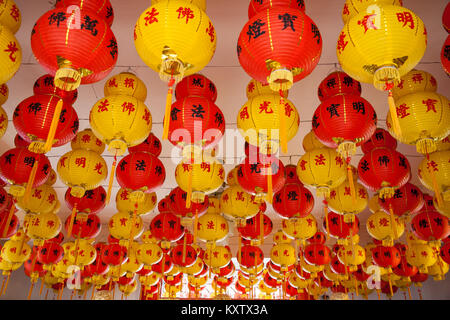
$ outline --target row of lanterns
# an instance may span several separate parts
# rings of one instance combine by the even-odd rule
[[[180,149],[181,159],[175,170],[176,188],[158,202],[155,193],[165,181],[166,171],[160,159],[161,141],[151,133],[152,115],[145,103],[147,92],[144,82],[127,71],[106,79],[103,97],[93,105],[89,116],[90,128],[80,131],[75,105],[78,86],[105,80],[117,62],[118,48],[111,26],[115,15],[109,1],[61,0],[34,25],[31,36],[32,52],[49,74],[38,78],[33,88],[34,95],[22,101],[13,112],[13,124],[18,133],[14,147],[0,155],[0,175],[6,188],[0,189],[0,226],[4,243],[1,250],[0,267],[4,275],[1,292],[6,293],[11,272],[23,266],[31,281],[29,299],[38,280],[56,292],[60,300],[65,286],[84,298],[91,287],[93,299],[112,299],[116,286],[127,297],[140,287],[140,299],[176,298],[183,289],[186,274],[190,298],[198,298],[210,283],[214,291],[213,297],[225,299],[231,283],[240,298],[253,298],[256,287],[265,299],[275,297],[297,299],[317,299],[330,289],[334,298],[360,293],[366,298],[373,290],[367,281],[375,266],[381,272],[381,286],[376,290],[392,297],[398,288],[410,294],[410,283],[420,284],[430,276],[442,281],[450,263],[448,213],[448,163],[449,105],[447,97],[437,94],[436,80],[427,72],[414,69],[426,49],[426,29],[421,20],[398,1],[346,0],[342,16],[345,26],[337,41],[337,56],[343,71],[330,73],[318,86],[319,102],[312,120],[312,130],[303,140],[304,153],[296,165],[283,165],[276,152],[287,153],[287,144],[297,133],[301,119],[295,106],[287,97],[292,86],[313,72],[322,52],[322,39],[317,25],[307,16],[304,2],[250,0],[247,22],[238,38],[237,51],[240,64],[252,79],[246,87],[247,101],[238,112],[237,125],[246,143],[244,160],[227,174],[216,156],[216,146],[225,132],[225,117],[216,103],[217,89],[211,80],[198,73],[211,61],[217,43],[215,29],[206,14],[205,0],[155,1],[139,18],[134,31],[135,46],[142,60],[169,85],[162,138]],[[13,35],[20,26],[20,13],[12,0],[0,18],[7,44],[0,83],[8,82],[20,66],[20,47]],[[52,186],[57,178],[45,153],[70,141],[72,149],[58,160],[57,175],[68,188],[64,200],[71,213],[63,223],[58,215],[61,205]],[[387,131],[377,127],[377,116],[369,101],[361,97],[361,82],[370,83],[388,93]],[[424,187],[435,192],[434,199],[409,182],[412,174],[408,159],[396,150],[397,141],[417,146],[417,151],[425,156],[417,173]],[[110,201],[115,178],[120,187],[115,198],[117,211],[108,222],[108,242],[95,242],[102,229],[98,215]],[[281,229],[274,233],[269,262],[264,262],[263,243],[273,230],[272,220],[264,213],[270,204],[281,220]],[[368,205],[371,212],[365,226],[374,243],[359,245],[359,215]],[[309,186],[323,199],[324,214],[322,226],[312,214],[315,202]],[[237,226],[238,249],[236,253],[221,242],[229,236],[231,221]],[[146,231],[142,218],[157,206],[158,210]],[[359,145],[364,153],[355,169],[350,162]],[[101,155],[107,147],[114,160],[110,170]],[[373,43],[401,43],[389,53]],[[0,108],[0,133],[6,131],[7,115]],[[26,213],[21,227],[16,214],[18,207]],[[5,83],[0,90],[3,104],[9,94]],[[332,248],[325,245],[330,238],[337,239]],[[101,187],[109,176],[108,190]],[[63,225],[69,241],[64,242]],[[369,191],[376,194],[369,201]],[[406,245],[399,240],[406,235]],[[184,36],[174,38],[173,32]]]

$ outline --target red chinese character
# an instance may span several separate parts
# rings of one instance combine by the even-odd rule
[[[1,95],[6,96],[6,95],[8,91],[8,89],[6,85],[4,84],[3,83],[0,87],[0,93]]]
[[[293,109],[287,102],[285,105],[285,115],[288,117],[290,117],[293,110]]]
[[[134,90],[134,79],[130,78],[126,78],[124,81],[124,86],[129,88],[133,88]]]
[[[367,194],[364,189],[359,189],[359,196],[361,199],[365,199],[367,198]]]
[[[127,218],[121,218],[120,221],[120,225],[122,226],[126,226],[126,224],[128,220]]]
[[[19,49],[17,48],[17,44],[14,42],[10,42],[7,47],[8,48],[3,51],[5,52],[9,52],[9,57],[12,62],[15,62],[16,60],[16,56],[14,55]]]
[[[211,42],[214,42],[215,37],[214,28],[211,22],[209,22],[209,26],[206,30],[207,34],[210,36]]]
[[[260,105],[259,109],[259,113],[262,113],[263,111],[267,114],[271,114],[273,113],[273,109],[269,108],[270,101],[269,103],[269,101],[265,101],[261,104]]]
[[[19,20],[20,16],[20,12],[17,6],[15,5],[14,4],[11,8],[10,14],[13,19],[17,22]]]
[[[438,171],[440,170],[436,167],[438,166],[436,162],[432,160],[433,161],[429,161],[427,164],[427,167],[430,171],[430,168],[433,168],[433,171]]]
[[[149,125],[151,120],[150,119],[151,114],[150,113],[147,109],[144,109],[144,114],[142,118],[142,119],[146,121],[147,125]]]
[[[351,187],[344,187],[344,195],[351,195],[350,188]]]
[[[87,134],[83,135],[81,139],[83,143],[89,143],[91,139],[91,136]]]
[[[190,165],[185,163],[182,164],[182,165],[184,172],[189,172],[190,170]]]
[[[65,156],[61,158],[59,162],[61,166],[61,167],[65,167],[65,161],[67,158],[67,156]]]
[[[313,220],[309,218],[308,217],[307,222],[308,226],[312,226]]]
[[[122,112],[128,112],[128,115],[130,115],[132,111],[133,112],[135,111],[134,104],[130,102],[124,102],[122,106]]]
[[[177,9],[178,15],[178,19],[181,19],[186,18],[186,24],[188,23],[189,19],[193,19],[194,17],[194,12],[188,7],[182,8],[184,7],[179,7],[178,11]]]
[[[244,107],[240,113],[240,116],[241,120],[248,119],[249,119],[249,117],[248,108],[246,107]]]
[[[221,226],[221,230],[226,230],[227,225],[224,223],[222,223]]]
[[[103,102],[102,100],[99,106],[98,105],[98,110],[96,111],[101,112],[108,111],[107,105],[108,106],[109,106],[109,102],[106,98]]]
[[[321,155],[316,155],[315,160],[315,164],[318,165],[325,165],[325,161],[326,159],[323,154],[319,154]]]
[[[422,256],[427,257],[428,255],[429,254],[425,251],[422,251],[421,254]]]
[[[52,220],[51,220],[47,222],[47,227],[50,228],[54,228],[55,224],[56,223]]]
[[[7,120],[5,116],[2,114],[0,117],[0,124],[2,124],[0,127],[0,129],[3,129],[4,128],[4,124],[3,123]]]
[[[128,200],[128,194],[129,192],[127,190],[123,189],[122,193],[120,195],[120,199],[124,200]]]
[[[97,138],[96,140],[96,144],[97,146],[101,146],[103,144],[101,140]]]
[[[229,199],[229,198],[228,194],[225,194],[222,198],[223,201],[227,203]]]
[[[306,169],[305,165],[309,162],[306,162],[308,161],[302,160],[299,165],[300,165],[302,171],[305,171]]]
[[[336,156],[335,159],[336,165],[339,165],[341,168],[343,164],[343,158],[339,156]]]
[[[215,227],[215,226],[214,222],[210,220],[210,221],[207,222],[207,229],[214,229]]]
[[[417,82],[421,83],[423,80],[423,78],[421,74],[419,73],[417,73],[413,75],[412,79],[414,83],[418,83]]]
[[[345,3],[343,10],[343,14],[345,15],[349,15],[350,13],[348,7],[347,3],[346,5]]]
[[[410,115],[411,114],[406,111],[410,108],[408,107],[407,107],[406,103],[404,103],[397,107],[396,106],[397,116],[400,118],[404,118]]]
[[[335,199],[336,195],[336,191],[334,190],[333,189],[330,193],[329,199],[330,198],[331,199]]]
[[[254,91],[255,87],[255,86],[254,82],[251,82],[248,86],[248,92],[252,93]]]
[[[224,176],[225,172],[223,168],[220,168],[219,171],[218,176],[221,178],[219,179],[224,179]]]
[[[435,106],[435,105],[438,101],[434,99],[426,99],[428,100],[423,100],[422,103],[427,106],[427,111],[425,112],[428,112],[432,110],[433,111],[436,113],[437,112]]]
[[[144,17],[145,21],[145,26],[149,26],[147,25],[151,24],[155,22],[158,22],[158,18],[157,20],[156,16],[159,15],[159,12],[157,12],[156,8],[152,8],[152,10],[151,12],[149,11],[146,12],[146,17]]]
[[[210,163],[202,162],[200,166],[203,171],[207,171],[210,172]]]
[[[75,159],[75,163],[77,166],[85,168],[86,164],[86,158],[84,157],[80,157],[82,158],[77,158]]]
[[[346,34],[343,31],[339,36],[339,38],[337,44],[337,49],[341,54],[344,51],[346,46],[347,46],[348,42],[349,41],[345,41]]]
[[[32,196],[34,198],[40,199],[42,198],[41,193],[42,193],[42,189],[34,189],[34,192]]]
[[[399,22],[403,22],[402,28],[403,27],[405,27],[409,22],[409,27],[413,30],[415,26],[413,17],[410,12],[408,12],[404,11],[406,12],[401,12],[397,13],[397,18]]]
[[[103,166],[100,162],[96,164],[94,168],[94,172],[95,171],[99,174],[101,175],[102,174],[102,170],[101,170]]]
[[[37,218],[33,220],[32,225],[35,226],[39,226],[40,225],[40,221],[39,218]]]
[[[375,19],[376,13],[369,15],[365,15],[362,20],[358,21],[358,25],[360,25],[364,27],[364,35],[369,29],[376,30],[380,28],[376,27],[374,23]]]
[[[389,221],[385,218],[381,218],[383,219],[379,219],[379,225],[382,226],[387,227],[389,225]]]
[[[404,81],[403,79],[402,79],[397,86],[398,88],[403,89]]]
[[[374,221],[369,221],[369,227],[370,229],[374,229],[375,227],[374,223],[372,222]]]
[[[246,200],[244,198],[244,193],[242,192],[237,192],[236,195],[236,200],[242,201]]]
[[[53,204],[53,203],[56,199],[54,194],[50,194],[48,197],[47,201],[51,204]]]
[[[117,89],[118,85],[116,79],[117,78],[112,78],[114,79],[109,80],[108,85],[110,87],[116,87]]]

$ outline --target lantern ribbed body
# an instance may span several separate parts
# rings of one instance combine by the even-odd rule
[[[390,213],[390,206],[394,214],[398,216],[407,215],[411,216],[418,212],[423,206],[424,203],[422,191],[416,186],[410,183],[406,183],[403,187],[397,189],[393,197],[388,199],[384,199],[380,198],[378,202],[380,206],[385,212]]]
[[[430,159],[428,162],[427,157],[420,162],[418,170],[418,176],[421,183],[428,189],[434,191],[434,187],[432,175],[429,170],[433,170],[437,185],[443,194],[443,197],[447,202],[450,197],[449,192],[450,194],[450,150],[442,151],[434,152],[429,155]]]
[[[345,73],[340,71],[336,71],[331,73],[320,82],[318,89],[318,96],[320,101],[322,102],[338,94],[349,94],[359,96],[361,95],[361,84],[357,81],[353,79]]]
[[[82,11],[91,12],[95,14],[99,17],[106,21],[109,26],[111,26],[114,20],[114,11],[111,5],[110,0],[57,0],[55,4],[55,8],[63,8],[71,6],[78,6]]]
[[[302,185],[293,183],[286,183],[279,191],[274,194],[273,201],[272,205],[274,210],[282,217],[284,218],[301,217],[305,217],[310,214],[314,206],[314,198],[310,191]]]
[[[368,6],[373,5],[380,5],[378,6],[391,5],[402,6],[402,0],[346,0],[343,10],[342,15],[342,19],[345,25],[352,17],[362,12],[366,12]]]

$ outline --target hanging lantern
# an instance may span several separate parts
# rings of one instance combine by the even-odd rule
[[[277,266],[281,267],[282,270],[286,270],[289,267],[293,266],[297,259],[295,253],[295,249],[292,245],[286,244],[278,244],[273,246],[270,252],[270,256],[271,262]]]
[[[416,274],[418,273],[418,268],[409,264],[407,260],[405,255],[405,257],[402,257],[400,263],[393,270],[394,274],[395,274],[402,277],[412,277]]]
[[[444,262],[449,264],[450,262],[450,242],[447,242],[443,244],[440,249],[440,256],[441,258]]]
[[[357,216],[355,216],[354,220],[346,222],[346,220],[343,215],[338,214],[334,212],[330,211],[323,221],[323,225],[324,229],[330,236],[338,239],[338,243],[344,244],[347,243],[347,238],[352,237],[358,234],[360,222]],[[325,226],[328,224],[328,227]]]
[[[279,94],[279,92],[273,91],[268,83],[262,83],[254,79],[251,79],[246,88],[246,95],[248,99],[250,99],[257,96],[264,95],[270,95]],[[289,94],[289,90],[282,90],[282,97],[287,98]]]
[[[427,189],[435,191],[436,198],[442,194],[443,201],[449,201],[450,199],[449,177],[450,173],[450,150],[444,151],[434,152],[430,154],[424,159],[420,162],[418,172],[418,176],[421,182]]]
[[[23,196],[27,188],[31,189],[39,186],[45,183],[48,178],[50,168],[51,168],[48,158],[43,154],[34,153],[24,148],[13,148],[3,153],[0,157],[0,177],[4,180],[8,182],[11,186],[8,192],[17,197]],[[28,183],[30,176],[34,172],[34,176],[33,185],[28,185]]]
[[[281,160],[273,155],[267,156],[259,154],[257,159],[251,159],[247,156],[239,167],[237,174],[239,184],[246,192],[255,195],[255,200],[261,202],[262,202],[265,196],[269,202],[272,202],[273,194],[279,191],[283,186],[286,179],[284,166]]]
[[[372,137],[376,129],[377,119],[376,112],[368,101],[358,95],[344,94],[337,94],[323,101],[317,108],[313,116],[313,122],[312,127],[317,138],[328,147],[332,148],[336,148],[343,157],[347,158],[356,152],[356,147],[360,145]]]
[[[221,195],[220,200],[220,208],[224,215],[232,218],[236,220],[238,225],[244,223],[246,219],[251,218],[258,214],[260,207],[261,203],[256,201],[255,196],[250,194],[245,191],[238,185],[234,185],[228,188],[225,188]]]
[[[443,45],[441,52],[441,64],[445,72],[450,76],[450,34],[446,39]]]
[[[101,260],[106,264],[112,266],[117,266],[122,264],[126,262],[126,259],[128,259],[127,255],[127,251],[125,247],[117,243],[111,243],[107,245],[106,245],[102,248],[101,255]]]
[[[71,141],[71,146],[72,150],[82,149],[83,150],[90,150],[95,152],[99,154],[102,154],[105,148],[105,144],[99,139],[97,137],[90,128],[87,128],[78,132],[76,135]]]
[[[224,267],[230,263],[232,256],[231,252],[229,247],[225,246],[209,246],[205,251],[203,260],[206,265],[211,268],[211,272],[219,272],[220,268]]]
[[[0,83],[3,84],[9,81],[16,73],[19,69],[22,61],[22,49],[17,39],[12,31],[4,23],[3,18],[0,22],[0,35],[1,51],[0,59],[2,67],[0,74]],[[15,12],[20,12],[14,4]],[[5,4],[10,3],[13,1],[9,1]],[[5,10],[2,12],[7,13],[7,11]]]
[[[297,110],[293,103],[287,99],[280,99],[280,95],[274,94],[266,94],[252,97],[241,107],[237,117],[237,126],[241,134],[248,143],[259,147],[261,152],[265,154],[276,154],[281,144],[283,153],[287,153],[287,144],[297,133],[300,122],[300,118]]]
[[[73,250],[69,250],[68,258],[70,262],[81,267],[81,266],[85,266],[91,264],[96,258],[97,254],[96,249],[92,246],[88,240],[84,239],[78,239],[78,245],[75,244],[73,247]]]
[[[106,204],[106,191],[101,185],[96,188],[91,190],[86,190],[84,194],[81,198],[75,197],[71,194],[72,189],[68,188],[65,194],[65,200],[67,207],[72,211],[76,205],[77,212],[91,213],[89,214],[97,214],[105,208]]]
[[[152,133],[150,133],[146,139],[141,143],[135,146],[127,148],[129,149],[127,150],[131,153],[140,151],[147,152],[157,157],[161,154],[162,150],[162,148],[161,141]]]
[[[123,212],[119,212],[114,214],[109,221],[108,226],[110,234],[115,238],[121,240],[130,240],[138,238],[142,234],[143,230],[143,222],[141,217],[132,215],[128,213]]]
[[[346,0],[343,10],[342,15],[342,19],[344,23],[347,23],[351,18],[360,13],[365,11],[370,4],[385,6],[383,5],[393,5],[402,6],[402,0],[357,0],[359,1],[353,0]]]
[[[326,147],[323,143],[318,140],[313,130],[309,131],[304,137],[302,141],[302,145],[305,152],[307,152],[311,151],[315,149],[318,149]]]
[[[383,147],[394,150],[397,148],[397,140],[393,137],[391,136],[389,132],[384,129],[380,128],[377,128],[371,138],[365,142],[361,145],[361,148],[364,154],[370,153],[369,152],[373,149]]]
[[[61,229],[61,221],[58,215],[51,212],[46,213],[34,214],[28,214],[25,216],[23,224],[26,231],[27,236],[34,240],[34,245],[42,245],[44,240],[51,239],[58,235]]]
[[[160,262],[163,256],[163,252],[161,248],[155,243],[153,243],[147,242],[149,243],[145,243],[141,244],[137,250],[137,257],[138,261],[142,263],[146,266],[150,266]]]
[[[146,215],[150,213],[155,207],[157,202],[157,197],[155,192],[149,193],[144,193],[143,201],[137,201],[139,202],[133,201],[131,196],[131,192],[126,189],[120,188],[116,196],[116,207],[118,211],[125,212],[132,214],[136,211],[136,215]]]
[[[353,216],[361,212],[366,208],[368,204],[368,200],[369,196],[367,191],[360,183],[355,183],[355,192],[356,196],[354,202],[351,192],[351,186],[348,179],[339,186],[337,188],[330,191],[330,195],[327,199],[328,207],[333,211],[339,214],[344,215],[344,220],[352,220]]]
[[[119,184],[122,188],[131,191],[132,200],[136,199],[135,196],[143,199],[143,193],[151,193],[161,186],[164,182],[166,175],[165,169],[163,164],[157,157],[146,152],[135,152],[123,157],[118,164],[118,169],[116,172],[116,177]]]
[[[401,261],[401,257],[399,252],[396,247],[392,246],[379,246],[381,245],[375,247],[372,251],[372,258],[375,264],[383,268],[386,268],[389,273],[399,265]]]
[[[196,218],[196,219],[206,213],[208,206],[209,200],[208,196],[205,196],[205,200],[203,202],[193,203],[188,208],[186,204],[187,196],[187,192],[184,191],[179,187],[172,189],[168,197],[169,199],[169,206],[172,211],[182,219],[182,224],[191,224],[193,219]]]
[[[44,269],[49,269],[49,266],[56,264],[60,261],[62,260],[64,253],[63,247],[54,242],[46,240],[43,245],[39,247],[37,254],[37,261],[44,265]]]
[[[425,243],[411,243],[408,247],[406,254],[407,262],[416,267],[420,270],[415,276],[417,276],[421,273],[427,273],[429,267],[436,263],[438,254],[435,251],[431,246]],[[414,283],[413,277],[411,279]]]
[[[168,248],[171,242],[181,239],[185,232],[184,228],[181,224],[181,219],[174,214],[169,212],[165,213],[161,213],[155,216],[152,220],[150,225],[150,229],[153,236],[162,241],[161,246],[164,248]]]
[[[33,27],[31,39],[31,47],[36,58],[39,62],[50,74],[55,76],[55,86],[66,91],[71,91],[75,89],[81,84],[90,84],[101,80],[109,74],[117,61],[118,51],[116,38],[106,21],[91,11],[83,11],[79,8],[69,6],[56,8],[48,11],[41,16]],[[75,28],[72,24],[80,26]],[[44,37],[47,41],[43,42]]]
[[[54,188],[45,184],[44,184],[31,190],[31,196],[26,199],[23,197],[19,197],[17,200],[17,205],[23,210],[27,213],[49,213],[54,211],[56,207],[57,203],[57,194]]]
[[[31,249],[29,245],[25,243],[21,247],[21,241],[11,240],[7,240],[3,245],[1,249],[1,254],[2,258],[11,263],[18,263],[22,264],[28,259],[31,254]]]
[[[222,211],[220,203],[220,197],[218,196],[209,196],[208,199],[207,212],[209,213],[216,214],[220,214]]]
[[[396,216],[412,216],[420,210],[423,206],[424,203],[422,191],[416,186],[410,183],[406,183],[403,187],[396,189],[393,197],[386,199],[382,198],[378,199],[379,206],[387,213],[390,213],[391,209]]]
[[[405,75],[401,77],[400,82],[395,85],[392,89],[393,97],[396,101],[400,98],[407,95],[419,92],[436,92],[437,88],[437,83],[435,78],[430,73],[421,70],[413,69]]]
[[[339,94],[361,96],[361,84],[357,81],[353,79],[344,72],[340,71],[336,71],[331,73],[320,82],[318,89],[318,96],[320,101],[323,102],[328,99],[334,96]]]
[[[178,266],[181,267],[189,267],[193,265],[196,261],[197,257],[197,253],[195,249],[190,245],[186,245],[184,249],[184,245],[180,244],[171,249],[170,254],[173,263]]]
[[[378,240],[383,241],[384,245],[393,245],[393,241],[401,237],[405,230],[405,223],[401,221],[397,216],[393,216],[383,211],[376,211],[368,217],[366,224],[367,232],[368,230],[369,235]]]
[[[107,176],[108,170],[105,160],[100,155],[94,151],[81,149],[75,149],[65,154],[58,160],[57,169],[58,174],[63,183],[70,187],[71,187],[71,194],[75,197],[80,198],[84,195],[86,190],[91,190],[97,188],[104,180]]]
[[[60,99],[62,99],[68,104],[73,105],[76,101],[78,97],[78,90],[66,91],[59,88],[55,88],[54,81],[54,77],[49,74],[42,76],[36,80],[33,86],[33,91],[34,95],[43,95],[41,94],[50,95],[54,95]]]
[[[4,136],[8,127],[8,116],[6,112],[3,107],[2,108],[0,104],[0,138]]]
[[[293,84],[309,75],[314,69],[319,61],[322,49],[322,40],[319,30],[313,21],[303,11],[287,6],[280,7],[276,6],[260,11],[252,16],[241,31],[238,41],[237,50],[239,61],[244,70],[253,78],[263,83],[268,83],[274,91],[289,89]]]
[[[449,134],[450,128],[450,108],[448,108],[449,102],[446,97],[434,92],[423,91],[405,95],[396,100],[396,110],[401,131],[401,136],[393,128],[391,114],[389,113],[386,120],[387,127],[392,135],[399,141],[406,144],[416,145],[418,152],[424,154],[434,152],[436,149],[435,141],[444,139]]]
[[[73,221],[72,230],[72,235],[77,238],[93,239],[98,236],[101,230],[101,226],[100,219],[97,215],[93,214],[87,214],[79,212],[75,216]],[[68,231],[71,222],[71,218],[70,216],[66,219],[64,227]]]
[[[191,96],[197,96],[206,98],[212,102],[216,102],[217,98],[217,91],[216,87],[212,81],[205,76],[201,74],[193,74],[186,77],[180,82],[177,85],[175,89],[175,96],[178,101],[186,97]]]
[[[360,160],[358,166],[358,176],[361,183],[369,190],[378,192],[380,198],[391,197],[394,195],[395,188],[401,187],[407,183],[410,178],[410,169],[409,160],[400,153],[391,149],[385,148],[376,148],[365,154]]]
[[[316,188],[316,193],[319,195],[329,196],[330,190],[335,188],[345,181],[347,175],[345,161],[335,150],[328,148],[322,148],[320,149],[314,149],[305,153],[299,160],[297,166],[297,174],[300,180],[306,185]]]
[[[331,251],[326,245],[319,243],[314,243],[312,244],[308,244],[304,249],[304,259],[307,263],[315,265],[325,265],[331,262]]]
[[[211,244],[225,239],[228,235],[229,229],[228,223],[225,218],[220,215],[214,214],[205,214],[198,219],[197,228],[197,235],[200,240],[207,242],[207,244]]]
[[[19,224],[19,220],[17,216],[15,214],[11,215],[10,214],[10,209],[7,209],[7,210],[0,212],[0,235],[1,239],[8,239],[10,238],[17,232]],[[8,222],[9,219],[9,224]]]
[[[297,177],[296,171],[292,171],[294,172],[296,178],[300,183],[289,183],[287,178],[285,185],[279,191],[274,194],[274,198],[272,205],[275,212],[279,214],[282,218],[305,217],[310,214],[314,206],[314,198],[310,191],[306,188],[301,183]],[[287,177],[289,176],[289,172],[287,172]],[[286,165],[286,170],[288,167]],[[294,168],[296,170],[295,165]]]
[[[436,211],[428,210],[422,210],[414,216],[411,222],[411,228],[415,236],[422,240],[432,243],[432,242],[437,243],[441,240],[448,236],[450,229],[449,225],[448,218],[440,214]]]
[[[300,218],[282,219],[282,230],[286,235],[292,239],[302,240],[304,241],[314,236],[317,231],[317,223],[315,217],[310,213],[307,217]]]
[[[113,22],[114,18],[114,11],[109,0],[104,1],[102,0],[57,0],[55,4],[55,8],[62,8],[72,6],[77,6],[80,10],[88,12],[92,12],[107,22],[108,25],[111,26]]]

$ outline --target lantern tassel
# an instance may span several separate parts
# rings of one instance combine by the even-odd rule
[[[166,140],[168,139],[168,135],[170,123],[171,110],[172,100],[173,90],[173,86],[175,82],[175,80],[172,76],[168,84],[169,87],[168,92],[166,98],[166,104],[165,111],[164,124],[162,140]]]
[[[195,210],[194,227],[194,243],[197,243],[198,226],[198,210],[199,209]]]
[[[390,111],[392,122],[394,135],[395,134],[399,139],[402,135],[400,123],[399,121],[396,107],[395,102],[392,91],[390,89],[388,96],[389,111]]]
[[[395,220],[394,212],[393,211],[392,205],[391,203],[389,204],[390,220],[393,233],[395,239],[398,239],[398,235],[397,228]]]
[[[188,187],[186,199],[186,208],[190,208],[191,206],[192,188],[193,168],[194,170],[193,165],[189,165],[188,183]]]
[[[411,292],[410,287],[409,285],[407,288],[408,290],[409,300],[412,300]]]
[[[440,188],[437,182],[433,166],[430,163],[430,159],[429,154],[427,154],[428,168],[432,181],[436,199],[438,207],[442,207],[443,205],[443,200],[441,195]]]
[[[260,241],[262,245],[264,241],[264,215],[262,211],[260,211]]]
[[[324,210],[325,220],[327,235],[327,242],[330,238],[330,233],[328,217],[328,204],[326,200],[323,201],[324,206]]]
[[[3,295],[3,291],[5,284],[6,278],[7,277],[3,276],[2,285],[0,291],[0,296]]]
[[[109,181],[105,203],[107,204],[109,203],[112,191],[112,189],[115,173],[116,168],[117,164],[117,151],[114,157],[114,160],[112,165],[111,170]]]
[[[356,204],[356,192],[354,180],[353,173],[353,171],[349,163],[350,162],[350,158],[347,158],[347,168],[348,178],[350,189],[351,196],[354,204]]]
[[[393,296],[393,290],[391,278],[391,274],[389,271],[388,275],[388,279],[390,291],[391,296]]]
[[[32,292],[34,287],[34,283],[32,280],[31,285],[29,291],[27,300],[30,300],[31,298]]]
[[[241,235],[239,235],[238,244],[238,255],[237,259],[239,264],[241,264],[241,256],[242,240]]]
[[[16,208],[14,202],[11,204],[11,208],[10,208],[6,223],[4,226],[4,228],[2,234],[2,238],[6,238],[9,227],[10,224]]]
[[[272,176],[272,168],[270,164],[268,168],[267,183],[267,193],[266,198],[269,203],[272,203],[273,193]]]
[[[69,226],[68,231],[68,237],[71,237],[76,214],[77,214],[77,206],[78,202],[76,203],[75,203],[71,213]]]
[[[280,94],[280,104],[278,109],[279,111],[280,131],[280,136],[281,148],[283,153],[287,153],[288,152],[287,139],[287,130],[286,126],[285,109],[285,102],[283,94],[283,92],[280,88],[279,92]]]
[[[182,261],[184,265],[186,261],[186,257],[187,241],[187,234],[184,235],[183,246],[183,250]]]
[[[133,212],[132,220],[132,224],[130,230],[129,240],[128,249],[128,254],[130,257],[131,251],[131,250],[134,238],[134,231],[137,215],[138,208],[138,204],[136,201],[135,206],[135,208]]]
[[[24,200],[28,200],[31,193],[37,172],[37,171],[39,164],[39,160],[36,159],[34,162],[29,178],[27,184],[24,195]]]
[[[39,296],[41,296],[43,291],[44,285],[44,279],[45,278],[41,277],[41,285],[39,293]]]
[[[63,105],[63,100],[59,99],[58,103],[57,103],[50,127],[44,147],[43,153],[45,153],[51,150],[56,132],[61,113]]]
[[[10,279],[11,275],[11,272],[10,272],[7,277],[5,286],[3,292],[2,290],[2,294],[6,294],[6,293]]]

